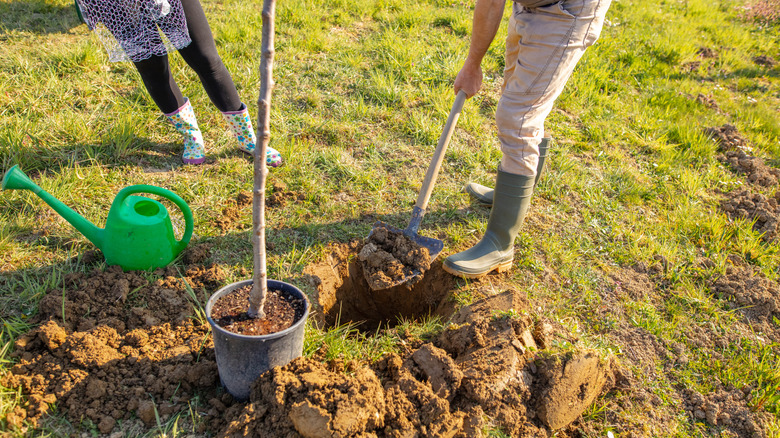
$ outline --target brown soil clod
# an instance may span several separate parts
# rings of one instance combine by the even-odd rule
[[[431,266],[431,258],[428,249],[419,245],[402,232],[397,232],[383,226],[377,226],[372,231],[366,243],[360,251],[358,257],[362,264],[365,276],[368,283],[373,290],[380,290],[404,283],[413,284],[420,280],[424,274]]]
[[[772,187],[777,186],[780,178],[780,169],[773,168],[765,164],[763,159],[753,156],[748,155],[741,151],[729,151],[720,159],[729,165],[739,173],[745,174],[749,183],[765,187]]]
[[[708,108],[715,110],[717,113],[722,114],[725,112],[721,109],[712,95],[707,95],[700,93],[696,96],[695,100]]]
[[[721,209],[726,212],[731,219],[746,219],[754,222],[753,229],[762,235],[762,240],[769,242],[775,241],[778,237],[778,228],[780,225],[780,191],[776,192],[774,197],[766,196],[760,193],[754,193],[747,190],[742,190],[729,193],[727,198],[721,202]]]
[[[598,396],[606,382],[609,364],[593,352],[581,352],[562,362],[558,357],[548,359],[551,363],[545,364],[542,380],[543,391],[539,397],[538,412],[539,418],[549,427],[554,430],[564,427],[574,421],[594,400]]]
[[[251,191],[241,191],[236,197],[236,204],[240,209],[247,206],[251,206],[253,199]]]
[[[747,394],[739,389],[724,390],[720,389],[706,396],[692,389],[686,389],[683,394],[683,405],[693,418],[728,431],[731,436],[746,437],[767,437],[766,428],[772,421],[771,414],[764,412],[754,412],[747,405]]]
[[[211,252],[212,244],[204,243],[206,244],[197,244],[191,245],[183,251],[182,257],[185,263],[189,265],[202,264],[206,262],[210,256]]]
[[[697,51],[698,56],[705,59],[710,58],[717,58],[718,56],[716,52],[712,49],[711,48],[702,46]]]
[[[770,56],[766,55],[760,55],[752,58],[753,62],[759,65],[767,67],[773,67],[779,62]]]
[[[780,342],[780,327],[773,320],[780,320],[780,284],[756,273],[750,265],[746,264],[742,266],[728,266],[725,274],[713,280],[709,286],[712,293],[729,301],[735,309],[739,310],[759,331],[776,342]]]
[[[241,219],[241,216],[247,214],[241,211],[247,206],[251,206],[252,200],[251,192],[244,191],[238,194],[235,200],[229,200],[226,206],[222,209],[220,217],[215,219],[214,223],[221,231],[225,232],[233,228],[237,222]]]
[[[253,200],[253,196],[251,191],[242,191],[237,194],[235,199],[230,199],[222,210],[220,216],[214,220],[214,225],[224,232],[226,232],[235,227],[236,223],[240,221],[242,216],[251,217],[251,212],[243,211],[247,207],[251,207]],[[287,186],[281,182],[274,182],[271,187],[272,191],[266,198],[265,203],[267,207],[280,207],[284,206],[290,201],[302,200],[306,198],[301,194],[287,190]]]
[[[750,151],[751,149],[747,140],[742,136],[734,125],[729,124],[725,124],[719,127],[715,127],[705,128],[704,131],[708,136],[712,137],[719,146],[720,150],[724,152],[734,150]]]
[[[266,199],[266,206],[271,207],[283,207],[290,201],[294,202],[306,199],[304,195],[293,191],[289,191],[287,185],[282,182],[278,181],[272,184],[272,192]]]

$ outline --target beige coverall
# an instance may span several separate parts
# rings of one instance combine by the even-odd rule
[[[601,31],[611,0],[564,0],[550,4],[549,1],[522,0],[525,6],[519,2],[513,2],[506,43],[506,63],[502,96],[499,101],[496,113],[496,120],[502,152],[501,170],[510,173],[529,176],[535,175],[539,156],[539,144],[545,135],[544,122],[585,50],[596,41]]]

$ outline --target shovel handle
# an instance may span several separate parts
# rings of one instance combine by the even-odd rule
[[[422,184],[421,190],[416,201],[410,223],[406,230],[416,233],[423,215],[424,215],[448,145],[453,133],[462,108],[467,97],[465,92],[461,90],[456,97],[435,151]]]

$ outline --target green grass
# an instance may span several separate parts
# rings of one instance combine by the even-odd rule
[[[528,291],[533,316],[559,322],[591,345],[615,355],[661,403],[653,408],[669,413],[668,436],[711,436],[712,432],[695,423],[671,394],[684,388],[713,392],[714,378],[737,387],[750,385],[755,407],[775,416],[767,434],[780,435],[780,396],[777,391],[780,344],[748,338],[713,357],[716,347],[691,343],[686,338],[701,327],[714,334],[744,329],[744,319],[706,289],[707,280],[725,272],[729,255],[739,255],[774,282],[780,277],[780,243],[762,241],[747,221],[731,221],[717,208],[721,195],[745,183],[717,160],[717,146],[703,128],[732,123],[753,147],[752,154],[780,167],[780,67],[759,66],[752,58],[763,54],[780,60],[779,23],[742,20],[740,0],[704,1],[621,0],[613,2],[601,39],[585,54],[545,126],[555,140],[547,172],[538,189],[529,220],[516,243],[517,263],[505,286]],[[453,98],[451,84],[467,52],[473,3],[438,0],[315,0],[306,4],[278,3],[271,145],[282,152],[287,165],[271,171],[270,182],[281,181],[303,199],[267,210],[270,278],[297,279],[305,266],[321,259],[327,244],[366,236],[376,216],[399,226],[405,225]],[[180,166],[178,137],[146,93],[130,63],[109,64],[101,47],[66,0],[0,2],[0,172],[17,163],[42,187],[102,228],[113,196],[126,185],[145,183],[167,187],[187,200],[195,216],[195,241],[213,243],[212,257],[234,280],[253,265],[248,216],[240,219],[238,228],[223,233],[214,222],[238,192],[251,189],[252,165],[238,150],[194,73],[175,55],[170,58],[176,80],[193,104],[208,145],[209,163],[202,167]],[[84,269],[75,258],[93,245],[30,192],[0,192],[0,371],[10,368],[12,341],[31,327],[26,322],[47,290],[60,288],[63,275]],[[499,155],[493,118],[502,79],[504,26],[484,59],[484,91],[467,101],[435,187],[421,234],[446,237],[445,255],[466,248],[482,234],[489,211],[475,206],[461,190],[466,181],[492,182]],[[203,0],[220,53],[251,111],[256,111],[261,20],[257,3]],[[424,338],[442,328],[443,321],[407,321],[395,330],[361,333],[348,324],[325,329],[308,326],[305,353],[312,356],[325,345],[327,359],[373,359],[398,348],[405,336]],[[609,334],[622,325],[645,329],[663,345],[682,344],[690,361],[673,373],[647,375],[622,356],[626,346]],[[615,313],[603,316],[611,274],[641,263],[651,266],[660,255],[669,266],[648,298],[621,298]],[[626,405],[632,396],[619,392],[599,401],[586,412],[585,436],[601,436],[641,420]],[[184,412],[182,419],[158,425],[148,436],[177,435],[198,419]],[[0,390],[0,417],[23,400],[18,391]],[[39,435],[58,436],[63,425],[53,420]],[[455,297],[463,305],[477,296],[468,286]],[[713,98],[718,108],[710,108],[695,98],[700,94]],[[191,297],[194,310],[202,309],[202,297]],[[705,257],[714,263],[706,269],[697,262]],[[504,436],[500,430],[489,430],[488,436]]]

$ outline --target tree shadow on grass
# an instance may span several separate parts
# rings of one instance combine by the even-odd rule
[[[13,32],[31,32],[42,34],[66,32],[82,23],[79,18],[74,3],[70,3],[66,6],[57,5],[45,0],[27,0],[23,1],[0,2],[0,28],[5,29],[4,33]]]
[[[329,222],[322,222],[291,226],[281,223],[268,224],[266,231],[267,254],[272,258],[269,273],[273,278],[283,281],[292,281],[300,275],[304,267],[303,263],[312,262],[306,253],[329,245],[366,239],[377,220],[405,229],[411,213],[376,214],[368,212],[356,217]],[[41,233],[37,228],[19,232],[15,239],[28,245],[30,251],[52,254],[62,254],[64,250],[72,258],[44,266],[24,267],[6,267],[0,274],[0,288],[5,290],[0,296],[0,308],[6,309],[0,316],[9,316],[29,309],[29,305],[23,305],[16,296],[23,292],[17,289],[38,278],[50,277],[59,278],[73,272],[107,269],[103,255],[92,243],[53,233]],[[185,250],[168,265],[183,272],[191,258],[188,253],[200,246],[208,247],[208,256],[198,262],[205,266],[215,264],[225,267],[230,266],[244,267],[251,277],[253,253],[251,228],[234,230],[220,236],[200,236],[197,227],[192,239]],[[442,230],[451,225],[472,220],[486,221],[490,212],[489,208],[474,204],[461,207],[429,211],[424,217],[419,234],[443,240],[445,247],[439,258],[443,258],[455,251],[454,243]],[[178,229],[180,213],[171,206],[169,210],[175,229],[175,236],[178,240],[181,236]],[[101,222],[94,225],[101,228],[106,225]],[[196,223],[202,222],[204,218],[196,219]],[[17,305],[7,305],[12,301]]]
[[[114,137],[100,143],[71,143],[53,149],[33,141],[28,145],[4,148],[0,147],[0,171],[17,164],[29,176],[34,179],[43,173],[53,171],[58,172],[65,168],[91,163],[113,168],[127,166],[137,166],[154,172],[164,169],[168,171],[184,166],[181,157],[183,146],[180,141],[160,143],[132,134],[120,138]],[[207,163],[215,162],[220,158],[214,153],[207,153]]]
[[[780,68],[776,67],[771,67],[755,66],[753,67],[741,68],[725,74],[714,73],[707,71],[702,74],[696,71],[689,72],[683,71],[670,74],[669,78],[673,80],[691,79],[702,82],[707,82],[726,81],[740,79],[755,79],[767,77],[776,78],[780,77]],[[755,84],[754,89],[761,90],[765,87],[759,84]],[[741,91],[754,91],[749,89]]]
[[[377,221],[381,221],[398,228],[405,229],[411,217],[411,206],[408,212],[401,211],[390,214],[363,213],[359,216],[331,222],[324,222],[319,221],[297,226],[289,226],[283,223],[266,223],[266,244],[268,256],[280,258],[285,263],[299,263],[304,253],[320,246],[366,239]],[[423,218],[418,234],[444,241],[445,247],[439,257],[444,257],[451,252],[453,243],[443,230],[450,225],[475,218],[485,222],[490,214],[490,209],[475,203],[464,207],[429,211]],[[224,258],[217,263],[234,264],[243,264],[252,259],[252,229],[232,230],[222,236],[208,237],[204,239],[214,244],[214,250]],[[292,271],[300,270],[303,266],[292,266]]]

